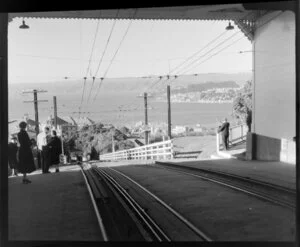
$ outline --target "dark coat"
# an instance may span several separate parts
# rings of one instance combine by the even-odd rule
[[[60,163],[60,159],[59,157],[62,152],[61,140],[56,136],[55,136],[51,138],[50,141],[47,145],[50,149],[51,163],[56,165]]]
[[[225,136],[229,136],[229,126],[230,126],[229,122],[226,122],[224,123],[220,126],[218,131],[219,133],[222,132],[222,135]]]
[[[32,153],[31,146],[32,144],[26,131],[24,130],[20,130],[20,131],[18,134],[18,138],[20,145],[18,159],[19,157],[18,171],[21,173],[30,173],[36,170],[34,163],[33,155]]]
[[[8,159],[9,167],[12,169],[17,169],[18,165],[17,157],[18,147],[16,143],[14,143],[10,142],[9,144],[8,142]]]

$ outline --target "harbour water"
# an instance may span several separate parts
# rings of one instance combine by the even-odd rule
[[[134,123],[145,120],[144,99],[139,98],[134,95],[117,93],[111,94],[100,94],[96,101],[91,100],[89,103],[83,102],[81,110],[83,112],[80,116],[86,116],[95,121],[117,125],[125,125]],[[231,120],[232,107],[232,103],[171,103],[172,125],[191,125],[200,124],[204,126],[215,126],[217,121],[225,117]],[[9,100],[9,120],[21,118],[27,112],[30,118],[34,119],[34,108],[33,103],[24,103],[23,100],[33,100],[28,97],[21,97]],[[58,116],[79,116],[78,112],[81,101],[80,97],[69,95],[57,95],[58,107]],[[148,123],[167,123],[167,103],[163,102],[155,102],[154,99],[148,98]],[[44,121],[49,115],[53,115],[53,99],[45,94],[41,94],[39,99],[48,100],[48,102],[43,102],[39,103],[39,117],[40,121]]]

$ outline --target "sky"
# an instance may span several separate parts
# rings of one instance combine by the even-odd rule
[[[27,29],[19,29],[23,19],[16,18],[8,25],[8,75],[9,83],[28,83],[37,82],[44,83],[60,80],[65,77],[76,79],[81,79],[86,76],[114,78],[127,77],[137,77],[153,75],[208,73],[228,73],[251,72],[252,56],[251,52],[240,53],[240,51],[251,51],[252,47],[251,43],[236,25],[234,30],[224,31],[229,22],[225,21],[165,20],[106,20],[43,19],[25,18],[26,24],[31,27]],[[201,51],[181,69],[175,68],[198,51]],[[188,66],[193,59],[199,61],[193,65]],[[115,25],[108,43],[108,38],[115,21]],[[121,41],[129,25],[128,31],[121,44]],[[218,53],[222,49],[229,45],[229,47]],[[87,74],[90,59],[90,69]],[[211,42],[219,36],[215,42]],[[102,62],[99,66],[102,57]]]

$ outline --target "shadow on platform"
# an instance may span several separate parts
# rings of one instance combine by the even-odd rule
[[[79,166],[67,166],[61,168],[59,173],[42,174],[38,170],[28,176],[32,183],[30,184],[22,184],[22,176],[9,178],[9,187],[8,192],[9,196],[8,209],[8,241],[47,241],[51,240],[62,241],[102,241],[99,227],[91,201],[81,172]]]

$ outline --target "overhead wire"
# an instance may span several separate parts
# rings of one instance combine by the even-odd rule
[[[102,53],[101,59],[100,59],[95,73],[93,77],[93,81],[90,89],[89,96],[87,102],[89,102],[91,94],[94,84],[95,80],[97,77],[98,72],[102,63],[102,62],[107,50],[107,48],[111,39],[112,34],[114,30],[117,20],[118,14],[119,16],[120,9],[118,9],[116,15],[115,19],[112,26],[107,40],[106,43],[104,50]],[[100,78],[101,80],[102,82],[102,78]]]
[[[164,80],[160,80],[164,77],[161,77],[160,79],[156,81],[145,90],[148,91],[160,83],[166,82],[170,79],[171,75],[165,75],[166,79]],[[222,44],[230,39],[235,36],[238,32],[236,32],[236,33],[228,38],[224,41],[220,43],[207,52],[203,55],[200,57],[204,57],[205,56]],[[188,64],[188,65],[183,68],[185,68],[193,64],[194,62],[194,61]],[[178,70],[178,74],[182,69],[182,68]],[[175,80],[178,76],[180,75],[175,75]],[[174,72],[174,70],[171,71]],[[169,82],[170,84],[170,81]]]
[[[211,41],[201,49],[195,53],[178,66],[171,71],[174,72],[175,70],[176,69],[184,64],[193,57],[198,54],[202,51],[207,47],[212,44],[226,33],[228,32],[226,31],[225,31],[219,35],[214,39]],[[225,40],[224,40],[213,48],[203,55],[200,57],[203,57],[208,54],[208,53],[212,51],[225,42],[231,39],[239,33],[241,33],[238,31],[235,33]],[[149,89],[153,87],[161,81],[158,81],[153,84],[155,85],[150,85]],[[242,18],[245,18],[252,14],[251,12],[249,13],[248,13]],[[191,62],[186,66],[184,68],[189,66],[193,64],[195,62]],[[167,76],[167,80],[165,80],[165,82],[168,82],[168,80],[170,77],[171,76]],[[176,72],[179,73],[182,69],[182,68]],[[179,76],[175,76],[175,80],[177,77]],[[170,72],[169,75],[171,74]],[[163,84],[163,81],[162,82]],[[169,82],[170,84],[170,81]]]
[[[226,42],[231,39],[235,36],[241,32],[239,31],[236,32],[226,39],[219,43],[214,47],[208,51],[204,54],[197,58],[196,57],[196,61],[199,60],[199,59],[204,57],[212,51],[214,50]],[[186,68],[192,65],[195,61],[191,61],[193,62],[187,63],[189,64],[183,67],[184,68],[179,69],[177,73],[179,73]]]
[[[138,9],[135,9],[135,11],[131,20],[129,23],[129,24],[122,38],[116,51],[113,56],[113,57],[110,62],[110,63],[107,68],[102,78],[104,78],[105,78],[115,58],[123,42],[124,41],[127,34],[131,26]],[[103,82],[104,79],[99,83],[99,85],[95,95],[93,102],[95,102],[96,99],[100,89],[103,83]]]
[[[208,43],[206,45],[196,52],[189,57],[183,62],[174,68],[173,68],[169,74],[170,74],[178,68],[182,66],[187,62],[197,55],[210,45],[212,44],[227,33],[227,30],[225,31],[219,35],[214,39]]]
[[[234,41],[217,52],[213,54],[207,58],[199,64],[195,64],[197,65],[193,67],[184,72],[185,73],[205,62],[213,57],[217,55],[221,52],[234,44],[243,38],[244,36]],[[282,14],[282,12],[278,14],[262,24],[257,27],[256,26],[256,30],[260,28],[268,23],[277,17]],[[253,31],[250,31],[245,34],[246,35],[247,35]],[[175,80],[174,78],[171,82]]]
[[[211,58],[217,55],[221,52],[234,44],[244,37],[244,36],[236,40],[228,45],[224,47],[220,50],[215,53],[214,53],[207,58],[199,64],[196,64],[196,66],[198,66]],[[257,29],[261,27],[269,22],[273,19],[277,17],[277,16],[281,14],[281,13],[275,16],[271,19],[264,23],[258,27],[257,28]],[[182,72],[182,75],[186,75],[184,73],[185,73],[193,68],[186,68],[186,67],[188,67],[187,65],[185,68],[185,69],[189,69],[183,73]],[[202,59],[205,56],[201,56]],[[174,81],[174,79],[170,81],[170,82]],[[160,77],[160,81],[162,78],[163,77]],[[218,47],[217,45],[216,49]],[[213,51],[213,50],[214,49],[210,50]],[[207,52],[206,56],[208,54]],[[199,57],[198,60],[199,62]],[[248,33],[250,33],[249,31]],[[181,76],[180,74],[179,76]],[[220,47],[220,44],[219,45]]]
[[[84,83],[82,93],[81,101],[79,109],[79,116],[80,118],[80,114],[83,101],[84,95],[86,84],[87,76],[90,70],[91,60],[92,59],[95,45],[96,38],[98,33],[99,25],[101,14],[101,10],[99,10],[99,16],[96,28],[96,32],[95,33],[92,47],[91,51],[88,65],[86,73],[84,78],[82,79],[84,79]]]
[[[207,47],[212,44],[225,34],[228,31],[225,31],[219,35],[203,47],[198,51],[194,53],[194,54],[190,56],[184,61],[180,64],[174,68],[173,68],[169,74],[170,75],[166,75],[167,78],[164,82],[163,77],[164,76],[160,76],[158,80],[153,82],[146,90],[143,91],[148,91],[159,83],[169,82],[169,84],[179,77],[179,75],[175,75],[173,80],[170,81],[169,81],[169,80],[171,76],[170,77],[171,72],[173,72],[178,68],[179,68],[187,62],[197,55]],[[224,40],[200,57],[203,57],[208,54],[215,49],[227,41],[231,39],[239,33],[241,33],[238,31],[225,40]],[[247,13],[244,18],[245,18],[252,14],[251,13]],[[184,67],[185,68],[193,64],[195,61],[191,63]],[[178,72],[183,69],[181,68]],[[134,103],[136,100],[132,102]]]
[[[211,55],[200,63],[201,64],[196,64],[196,66],[194,66],[186,70],[181,74],[184,75],[185,75],[185,73],[205,62],[211,58],[217,55],[221,52],[223,51],[237,42],[243,38],[244,38],[244,35],[238,39],[234,41],[228,45],[222,48],[222,49]],[[277,15],[273,17],[269,20],[262,24],[257,27],[256,26],[256,30],[260,28],[265,25],[271,21],[275,18],[282,14],[282,12]],[[250,31],[245,34],[246,35],[247,35],[253,31]]]
[[[201,49],[197,51],[187,58],[181,63],[174,68],[170,71],[169,70],[169,75],[175,71],[186,63],[201,52],[210,45],[212,44],[226,34],[226,31],[225,31],[219,35],[215,38],[202,47]],[[160,83],[162,78],[161,77],[158,81],[153,83],[154,84],[158,83],[159,81]],[[150,85],[150,89],[152,86],[153,85]],[[148,90],[147,88],[146,90]]]
[[[238,39],[234,41],[228,45],[222,48],[222,49],[215,53],[211,55],[200,63],[194,64],[197,66],[191,66],[193,67],[189,68],[183,72],[182,73],[183,75],[189,71],[197,67],[205,62],[214,56],[218,55],[221,52],[234,44],[243,38],[245,37],[243,36]]]
[[[199,64],[195,64],[197,65],[187,70],[183,73],[179,76],[187,75],[185,74],[184,73],[185,73],[196,67],[205,62],[213,57],[217,55],[221,52],[234,44],[243,38],[245,37],[243,35],[242,37],[234,41],[217,52],[213,54],[204,60]],[[275,18],[282,14],[282,12],[272,18],[261,25],[255,28],[257,29],[265,25]],[[246,35],[247,35],[253,31],[250,31],[245,34]],[[176,78],[172,80],[169,83],[173,82]]]
[[[184,68],[186,68],[192,65],[196,62],[199,61],[200,58],[203,58],[218,47],[226,42],[231,39],[239,33],[241,33],[238,31],[236,32],[228,38],[224,40],[214,47],[207,52],[203,55],[199,57],[195,60],[190,63],[186,66]],[[173,76],[167,75],[167,80],[161,82],[168,82],[169,84],[179,77],[183,75],[183,73],[179,74],[181,75],[175,75],[173,80],[167,81]],[[152,86],[151,84],[147,90],[149,90],[157,85],[160,81],[156,81]],[[183,68],[181,68],[178,72],[182,70]]]

